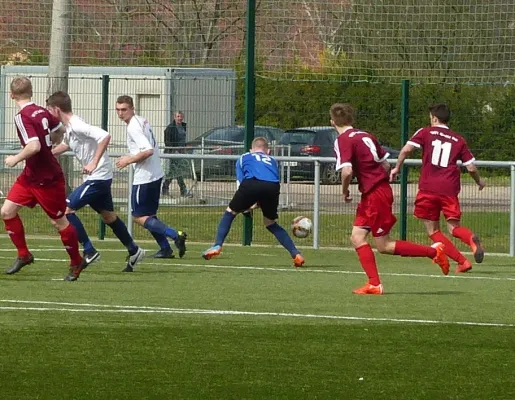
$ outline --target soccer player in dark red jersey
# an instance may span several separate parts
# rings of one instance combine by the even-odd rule
[[[422,168],[419,180],[419,190],[416,197],[414,215],[424,221],[428,235],[435,242],[440,242],[444,244],[446,254],[458,263],[456,272],[460,273],[469,271],[473,268],[471,263],[440,230],[440,213],[446,218],[448,229],[451,235],[459,239],[471,248],[476,262],[481,263],[484,257],[484,250],[480,240],[470,229],[460,225],[461,212],[458,196],[460,189],[460,169],[457,163],[461,161],[478,186],[480,191],[486,186],[474,163],[475,159],[462,136],[450,129],[447,125],[450,119],[450,108],[445,104],[435,104],[429,107],[431,126],[419,129],[406,144],[400,152],[396,165],[392,170],[390,180],[394,179],[408,155],[415,149],[422,149]]]
[[[389,181],[389,165],[386,160],[389,155],[380,145],[373,134],[354,128],[355,112],[351,105],[336,103],[330,109],[331,124],[338,132],[338,137],[335,141],[336,165],[337,170],[341,170],[342,186],[342,193],[345,203],[352,202],[349,191],[349,186],[353,175],[357,177],[361,199],[357,207],[351,238],[361,264],[369,280],[367,284],[353,291],[356,294],[366,294],[379,295],[385,293],[379,277],[374,253],[367,240],[368,234],[372,234],[377,250],[382,253],[410,257],[428,257],[438,264],[445,275],[449,274],[449,262],[442,243],[436,243],[431,246],[425,246],[407,241],[393,240],[389,237],[389,232],[396,222],[396,218],[392,213],[393,194]]]
[[[14,119],[22,149],[18,154],[7,156],[5,160],[5,165],[12,168],[24,161],[26,166],[11,188],[0,211],[6,230],[18,252],[17,259],[5,273],[10,274],[17,273],[25,266],[34,262],[34,258],[27,247],[23,224],[18,214],[23,205],[32,208],[38,203],[59,232],[63,244],[70,257],[70,271],[65,280],[73,281],[78,278],[85,264],[79,252],[78,238],[75,230],[69,223],[65,215],[66,205],[65,179],[60,165],[52,153],[52,144],[60,142],[65,129],[61,123],[57,120],[44,108],[32,103],[32,84],[28,78],[20,76],[13,79],[10,85],[10,94],[19,109]]]

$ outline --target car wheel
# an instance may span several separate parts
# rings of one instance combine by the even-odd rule
[[[340,183],[341,177],[341,176],[340,172],[336,170],[336,164],[326,164],[323,169],[322,171],[322,175],[321,179],[323,184],[334,185]]]

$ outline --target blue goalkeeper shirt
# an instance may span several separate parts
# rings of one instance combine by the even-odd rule
[[[272,157],[262,152],[249,152],[242,155],[236,163],[236,174],[237,180],[240,184],[247,179],[254,179],[277,183],[279,182],[279,173],[277,161]]]

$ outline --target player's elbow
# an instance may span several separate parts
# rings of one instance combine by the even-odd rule
[[[154,150],[152,149],[148,149],[150,150],[146,150],[140,153],[141,154],[140,159],[141,161],[145,160],[149,158],[154,154]]]
[[[386,161],[386,160],[382,162],[382,166],[385,170],[386,172],[390,172],[391,167],[388,161]]]
[[[477,167],[472,163],[470,164],[468,164],[465,166],[468,172],[471,173],[477,172]]]
[[[346,166],[341,169],[341,173],[342,179],[345,179],[347,177],[352,176],[353,172],[352,167],[348,166]]]
[[[32,155],[40,152],[41,148],[41,144],[40,144],[39,140],[35,140],[28,143],[26,146]]]
[[[409,146],[407,145],[403,147],[400,152],[398,158],[401,158],[401,155],[404,158],[406,158],[411,154],[412,150],[413,149]]]
[[[109,134],[107,134],[101,142],[106,143],[107,146],[110,143],[111,139],[111,135]]]

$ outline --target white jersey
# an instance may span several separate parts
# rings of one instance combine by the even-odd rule
[[[144,118],[135,114],[131,119],[127,126],[127,142],[129,151],[131,155],[136,155],[144,151],[153,150],[153,155],[144,160],[134,164],[135,171],[133,184],[136,185],[150,183],[162,178],[164,174],[161,164],[159,147],[155,139],[149,122]]]
[[[64,134],[63,141],[75,154],[82,166],[86,166],[93,160],[99,144],[103,140],[110,134],[99,127],[93,126],[74,114],[70,119],[66,127],[66,133]],[[84,175],[85,180],[108,180],[113,178],[112,166],[107,152],[104,152],[96,168],[91,175]]]

